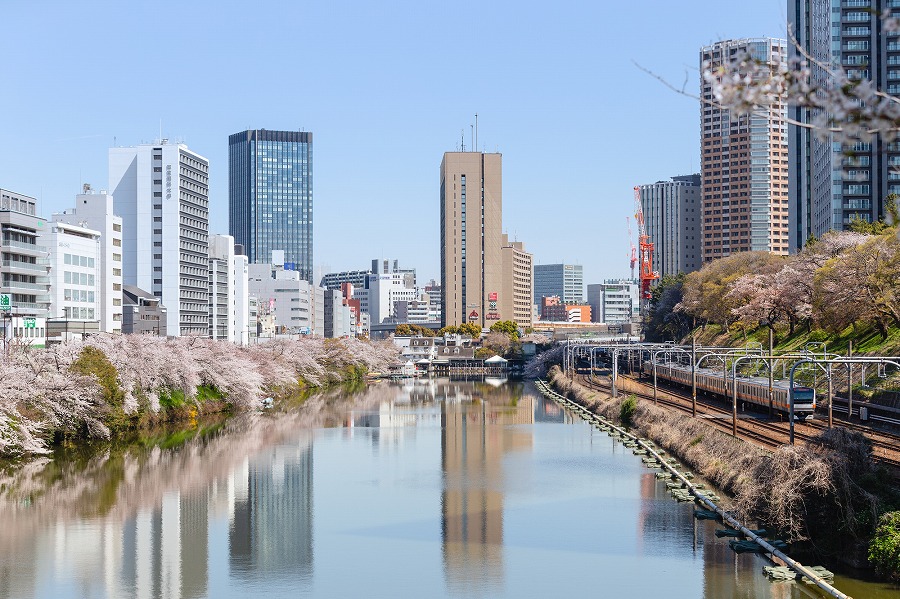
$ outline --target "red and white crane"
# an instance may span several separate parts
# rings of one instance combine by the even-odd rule
[[[650,289],[651,285],[654,280],[659,279],[659,273],[653,270],[653,264],[652,266],[654,246],[646,232],[644,222],[644,217],[641,200],[640,187],[634,186],[635,217],[638,225],[639,243],[639,269],[640,285],[642,304],[651,299],[652,295]]]

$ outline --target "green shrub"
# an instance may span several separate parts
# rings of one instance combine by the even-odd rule
[[[170,409],[184,406],[186,403],[185,395],[183,391],[179,389],[164,389],[159,391],[159,402],[161,407],[165,409]]]
[[[78,358],[71,364],[71,370],[77,373],[88,376],[94,375],[101,387],[103,400],[111,407],[116,408],[122,407],[124,392],[118,384],[118,372],[114,365],[110,362],[102,350],[92,346],[86,346],[81,351]]]
[[[882,515],[874,536],[870,544],[868,558],[878,573],[895,581],[900,581],[900,512],[889,512]]]
[[[635,395],[630,395],[621,403],[619,416],[621,422],[626,426],[631,426],[633,422],[633,418],[637,407],[637,400]]]
[[[221,392],[218,388],[212,385],[201,385],[197,387],[196,395],[198,403],[203,403],[213,401],[219,401],[225,399],[225,394]]]
[[[821,329],[815,329],[810,333],[808,337],[808,341],[813,342],[823,342],[828,341],[830,337],[828,333]]]

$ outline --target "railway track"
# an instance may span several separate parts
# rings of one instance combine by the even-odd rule
[[[743,417],[738,419],[738,436],[768,449],[774,449],[789,442],[789,423],[747,417]],[[873,456],[876,460],[900,472],[900,435],[871,428],[864,425],[835,420],[835,426],[842,426],[862,433],[872,442]],[[697,410],[698,416],[705,419],[712,425],[730,434],[732,430],[732,412],[731,407],[698,395],[697,402]],[[657,403],[688,414],[692,414],[692,400],[690,396],[665,385],[657,385]],[[795,424],[795,440],[806,442],[828,428],[827,422],[815,419],[807,422]],[[611,387],[606,377],[595,375],[592,383],[588,374],[580,374],[584,385],[600,391],[611,392]],[[653,402],[652,388],[633,377],[624,377],[644,387],[644,391],[633,393],[639,397]]]

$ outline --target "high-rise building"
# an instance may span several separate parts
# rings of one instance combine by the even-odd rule
[[[661,181],[640,186],[640,192],[646,232],[654,246],[653,265],[661,276],[674,275],[680,272],[691,272],[701,267],[701,242],[702,220],[700,207],[701,189],[701,174],[672,177],[672,181]]]
[[[18,337],[35,346],[44,346],[46,338],[46,319],[50,310],[49,279],[49,266],[45,247],[38,245],[37,238],[46,226],[46,221],[36,215],[37,202],[34,198],[6,190],[0,189],[0,253],[2,257],[0,264],[0,315],[3,325],[3,339]]]
[[[542,297],[558,296],[566,304],[580,304],[583,300],[584,289],[583,280],[583,265],[571,264],[546,264],[534,266],[534,304],[540,304]]]
[[[486,317],[493,320],[511,320],[521,327],[530,327],[533,323],[533,308],[532,299],[534,291],[534,284],[533,275],[534,271],[532,254],[525,251],[524,243],[517,241],[509,241],[508,235],[502,234],[502,287],[499,297],[489,295]]]
[[[53,215],[53,221],[82,226],[100,232],[99,278],[97,287],[99,310],[98,316],[101,332],[122,333],[122,302],[123,266],[121,257],[123,252],[122,219],[114,214],[114,198],[105,191],[94,193],[89,185],[85,185],[83,194],[76,195],[74,208]],[[114,260],[114,256],[118,256],[118,260]]]
[[[701,97],[708,102],[701,103],[702,195],[702,258],[704,262],[745,251],[766,251],[787,255],[789,247],[788,153],[785,104],[776,103],[767,109],[742,115],[710,105],[713,100],[712,83],[703,80],[701,84]],[[701,49],[700,59],[703,70],[727,63],[738,56],[746,55],[775,69],[781,68],[786,61],[787,45],[784,40],[764,38],[721,41]]]
[[[790,124],[790,187],[792,248],[800,249],[811,234],[819,237],[828,231],[846,229],[854,218],[872,222],[885,215],[884,201],[887,195],[900,192],[900,174],[896,171],[900,160],[900,143],[875,134],[870,140],[842,143],[822,131],[812,131],[806,127]],[[788,0],[789,24],[798,44],[789,47],[792,57],[803,53],[822,65],[844,70],[848,78],[854,81],[873,80],[883,91],[895,96],[900,94],[900,40],[898,32],[886,32],[881,21],[884,11],[891,11],[896,18],[900,12],[900,5],[888,0],[850,0],[838,3],[821,0]],[[794,122],[809,124],[821,116],[820,110],[791,105],[788,114]],[[811,68],[813,85],[826,86],[831,78],[826,68],[813,64]]]
[[[491,295],[500,293],[502,286],[502,155],[498,153],[460,152],[446,152],[440,165],[440,220],[442,311],[442,326],[456,326],[469,321],[483,327],[491,322],[485,320]]]
[[[109,152],[109,179],[116,213],[122,217],[123,252],[113,254],[113,261],[122,261],[123,283],[148,291],[162,300],[168,311],[166,334],[207,336],[209,327],[208,218],[209,213],[208,160],[181,144],[162,139],[160,143],[111,148]]]
[[[229,136],[229,233],[244,247],[250,263],[265,263],[270,259],[273,250],[284,250],[286,269],[298,271],[301,279],[312,283],[313,269],[313,136],[311,132],[262,130],[246,130]]]

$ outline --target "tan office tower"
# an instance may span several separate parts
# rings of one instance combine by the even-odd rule
[[[497,302],[502,291],[502,240],[501,236],[502,214],[501,153],[488,154],[476,152],[446,152],[440,167],[441,268],[442,300],[442,326],[456,326],[465,322],[473,322],[483,327],[494,322],[485,318],[491,301]]]
[[[491,303],[491,296],[489,295],[487,319],[512,320],[521,327],[531,327],[533,323],[533,310],[532,299],[534,290],[533,277],[533,255],[525,251],[523,242],[514,241],[510,242],[507,235],[502,234],[502,259],[503,269],[502,278],[503,284],[499,302],[495,305]],[[492,313],[491,306],[500,308]]]
[[[701,102],[702,164],[702,258],[704,263],[738,252],[749,251],[767,251],[787,255],[789,246],[788,147],[785,104],[774,104],[771,108],[743,116]],[[701,67],[708,61],[712,68],[746,54],[775,68],[784,63],[787,55],[787,44],[783,39],[760,38],[722,41],[703,48],[700,53]],[[704,100],[714,102],[712,84],[701,81],[701,95]]]

